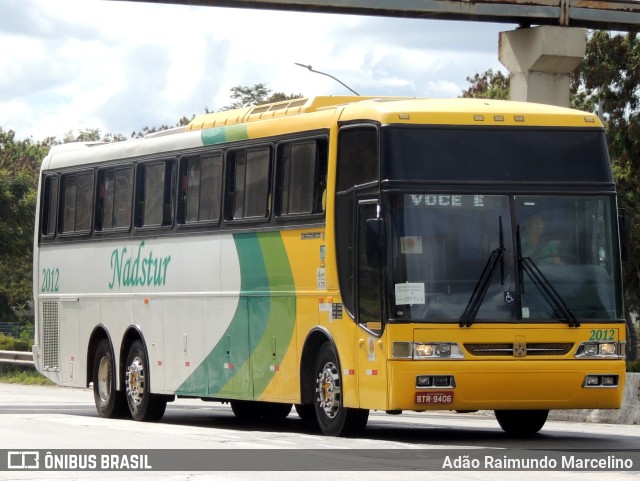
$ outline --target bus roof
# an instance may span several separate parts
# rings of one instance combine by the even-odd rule
[[[310,98],[304,98],[197,116],[187,126],[151,135],[146,138],[110,143],[83,143],[65,144],[53,147],[43,162],[42,170],[178,151],[227,141],[270,136],[310,130],[327,129],[337,120],[346,121],[370,120],[385,125],[391,124],[424,125],[469,125],[559,127],[603,127],[596,115],[571,109],[541,104],[484,99],[432,99],[346,96],[321,96]]]
[[[341,96],[339,97],[318,97],[297,99],[198,116],[187,126],[187,130],[198,130],[221,126],[234,125],[343,107],[340,120],[344,121],[366,119],[379,121],[383,124],[402,123],[463,125],[491,124],[553,126],[602,126],[596,115],[570,109],[541,104],[484,99],[425,99],[401,97],[375,97]]]

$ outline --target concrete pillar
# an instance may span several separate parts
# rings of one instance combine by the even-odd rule
[[[500,33],[499,42],[499,60],[511,73],[510,94],[511,100],[535,102],[569,107],[570,73],[575,70],[585,55],[586,43],[586,29],[551,26],[530,27]]]

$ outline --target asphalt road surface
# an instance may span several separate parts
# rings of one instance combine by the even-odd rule
[[[200,460],[179,471],[152,471],[124,469],[134,465],[119,465],[120,471],[67,470],[51,471],[28,469],[0,471],[0,479],[159,479],[163,481],[236,480],[368,480],[488,480],[507,479],[530,480],[640,480],[640,426],[559,422],[549,421],[538,435],[529,439],[512,438],[504,434],[493,417],[485,414],[458,414],[441,411],[426,413],[406,413],[396,416],[372,412],[366,431],[357,438],[334,438],[322,436],[293,412],[284,420],[275,422],[248,422],[235,417],[228,405],[181,398],[169,404],[163,420],[157,423],[143,423],[119,419],[104,419],[97,416],[91,390],[0,384],[0,455],[39,452],[42,464],[47,451],[57,456],[60,463],[68,462],[69,453],[90,453],[96,465],[100,465],[100,456],[114,452],[141,453],[151,450],[155,464],[165,465],[172,456],[193,453]],[[577,470],[499,471],[482,465],[477,469],[459,471],[454,467],[424,473],[420,459],[443,458],[442,453],[450,455],[447,462],[481,459],[475,453],[489,453],[499,461],[519,453],[530,453],[533,458],[540,458],[540,450],[596,454],[624,457],[624,453],[635,452],[635,463],[631,470]],[[222,471],[213,466],[225,465],[227,461],[234,467]],[[265,465],[256,469],[254,457]],[[77,457],[70,464],[73,468],[79,462]]]

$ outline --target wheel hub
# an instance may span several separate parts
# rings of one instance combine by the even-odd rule
[[[145,384],[145,375],[142,361],[139,357],[133,358],[133,360],[127,370],[126,375],[126,382],[125,380],[127,394],[137,406],[142,401]]]
[[[317,400],[320,407],[329,418],[334,418],[339,410],[341,398],[341,391],[339,373],[336,366],[332,362],[328,362],[318,376],[316,383],[316,392],[318,396]]]
[[[110,373],[111,369],[110,360],[107,356],[103,356],[101,359],[98,367],[97,380],[98,393],[101,401],[106,403],[111,390],[111,377]]]

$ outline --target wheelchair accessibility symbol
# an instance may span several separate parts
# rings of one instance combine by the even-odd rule
[[[507,303],[512,304],[510,303],[515,303],[516,299],[516,293],[513,291],[505,291],[504,294],[504,301]]]

